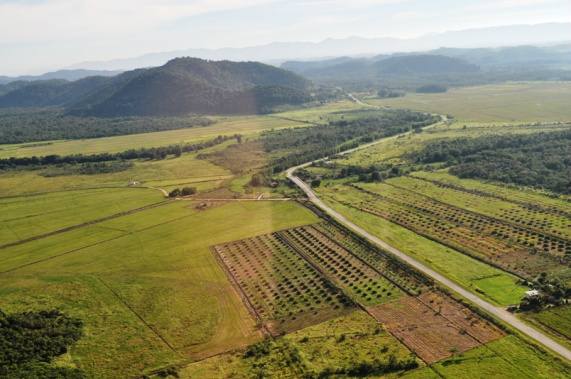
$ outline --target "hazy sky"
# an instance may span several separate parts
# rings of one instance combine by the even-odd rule
[[[273,42],[305,41],[318,42],[328,38],[344,38],[352,36],[413,38],[423,34],[490,26],[571,21],[571,1],[566,0],[379,0],[120,0],[0,0],[0,75],[35,74],[85,61],[135,57],[146,53],[201,48],[241,47],[266,44]]]

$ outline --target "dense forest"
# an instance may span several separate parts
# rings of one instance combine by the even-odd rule
[[[293,72],[256,62],[207,61],[195,58],[176,58],[160,67],[128,71],[114,77],[93,76],[74,81],[69,81],[60,79],[35,81],[27,83],[21,81],[8,84],[0,89],[0,108],[29,108],[60,107],[65,108],[70,115],[104,117],[137,116],[181,116],[189,113],[212,114],[253,114],[270,111],[275,105],[290,104],[297,105],[315,100],[311,95],[317,88],[312,82]]]
[[[427,145],[424,149],[411,153],[410,158],[417,163],[426,163],[445,162],[450,168],[450,173],[462,178],[470,178],[494,181],[538,188],[560,193],[571,194],[571,131],[543,132],[528,134],[489,135],[476,138],[461,138],[434,142]]]
[[[188,115],[184,117],[170,117],[166,118],[150,117],[121,117],[106,119],[91,117],[81,117],[66,115],[65,110],[57,108],[33,109],[21,109],[14,109],[0,110],[0,144],[9,144],[68,139],[85,139],[154,132],[190,128],[198,126],[207,126],[213,124],[212,120],[194,115]]]
[[[52,359],[67,352],[69,348],[83,336],[83,324],[80,320],[72,318],[56,310],[50,311],[29,312],[6,314],[0,310],[0,377],[8,379],[33,379],[37,378],[48,379],[74,379],[85,378],[80,370],[67,367],[50,365]]]

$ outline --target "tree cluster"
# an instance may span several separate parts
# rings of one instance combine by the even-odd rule
[[[411,153],[410,158],[417,163],[425,163],[446,162],[448,166],[452,166],[449,172],[459,177],[488,180],[525,186],[530,186],[560,193],[571,194],[571,131],[558,131],[527,134],[492,135],[473,138],[463,138],[434,142],[427,145],[424,149]]]
[[[169,197],[180,197],[189,196],[193,195],[197,193],[197,188],[195,187],[183,187],[182,190],[178,188],[173,189],[169,194]]]
[[[448,88],[444,85],[442,84],[427,84],[417,88],[416,91],[418,93],[442,93],[447,92]]]
[[[83,374],[79,370],[53,366],[49,365],[52,359],[67,352],[67,349],[81,338],[83,334],[83,324],[80,320],[69,317],[57,310],[6,314],[0,310],[0,378],[84,378]]]

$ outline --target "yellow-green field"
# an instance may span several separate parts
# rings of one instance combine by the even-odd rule
[[[360,311],[279,337],[271,343],[271,353],[262,357],[243,357],[248,345],[261,341],[264,333],[211,251],[210,246],[318,222],[317,215],[293,201],[167,200],[161,190],[195,186],[199,192],[196,198],[281,197],[277,189],[245,187],[255,171],[263,165],[264,157],[250,161],[243,171],[238,170],[247,153],[232,155],[232,149],[226,149],[233,165],[198,158],[196,153],[158,160],[138,160],[130,170],[108,174],[43,177],[40,171],[0,172],[0,307],[5,313],[58,308],[85,323],[84,337],[56,363],[81,368],[89,378],[140,378],[144,373],[156,378],[164,368],[175,365],[181,378],[250,378],[254,377],[295,378],[301,373],[340,369],[357,361],[408,359],[415,355],[366,313]],[[404,137],[352,154],[343,164],[369,165],[381,162],[401,163],[404,154],[435,139],[492,133],[528,132],[565,128],[569,125],[523,126],[519,124],[570,122],[571,87],[567,84],[511,84],[454,89],[445,94],[409,95],[403,98],[370,101],[381,106],[403,107],[457,116],[458,122]],[[318,191],[319,196],[358,225],[497,305],[517,304],[526,288],[518,285],[514,276],[439,244],[387,220],[345,205],[359,200],[359,194],[337,181],[324,180]],[[239,133],[252,141],[264,130],[307,126],[356,116],[351,111],[365,108],[349,101],[264,116],[214,118],[218,123],[207,127],[91,140],[55,141],[50,145],[22,148],[18,145],[0,145],[0,158],[15,156],[89,154],[209,140],[218,136]],[[419,361],[421,367],[409,373],[399,372],[375,377],[416,379],[469,378],[571,378],[571,367],[511,335],[428,367]],[[428,172],[416,171],[414,176],[494,193],[511,199],[571,211],[571,202],[546,197],[540,193],[456,178],[443,171]],[[481,204],[460,196],[449,201],[454,205],[490,216],[500,208],[512,209],[514,204],[499,202]],[[400,177],[388,181],[444,201],[445,193],[430,185],[418,186],[419,179]],[[199,152],[211,154],[237,142],[233,140]],[[557,318],[546,313],[546,323]],[[141,184],[128,187],[130,180]],[[283,193],[297,193],[284,187]]]
[[[248,135],[272,128],[276,129],[300,126],[307,126],[307,124],[281,118],[262,116],[248,116],[246,117],[212,117],[217,123],[210,126],[133,135],[80,140],[52,141],[51,145],[44,144],[37,146],[22,148],[21,145],[29,145],[29,143],[9,145],[0,145],[0,158],[7,158],[15,156],[21,157],[42,156],[53,154],[63,155],[80,154],[114,153],[132,149],[156,147],[189,142],[192,143],[214,139],[219,135],[228,135],[239,134]]]
[[[0,293],[3,311],[12,312],[57,307],[85,322],[85,335],[72,352],[68,362],[86,371],[89,377],[134,377],[166,365],[191,361],[255,342],[262,336],[249,313],[208,248],[213,244],[316,222],[315,215],[292,202],[233,202],[204,211],[195,210],[191,202],[172,202],[168,204],[0,250]],[[95,217],[96,210],[86,211],[85,218]]]
[[[446,93],[438,94],[408,94],[404,97],[388,99],[367,99],[366,102],[374,105],[398,108],[407,108],[422,111],[452,115],[457,118],[460,125],[468,124],[469,125],[482,123],[500,125],[506,125],[522,123],[539,123],[567,122],[571,121],[571,85],[567,82],[557,83],[514,83],[456,88],[449,89]]]
[[[569,366],[556,362],[548,355],[514,336],[508,336],[467,352],[404,376],[403,379],[438,379],[443,378],[466,379],[488,379],[492,378],[513,379],[527,379],[544,378],[563,379],[571,376]]]

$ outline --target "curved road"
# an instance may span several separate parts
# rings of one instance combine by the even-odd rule
[[[343,215],[334,210],[318,198],[309,186],[303,181],[294,175],[295,171],[300,168],[307,167],[311,162],[290,168],[287,172],[287,177],[299,186],[306,194],[311,201],[340,222],[371,241],[389,251],[420,271],[431,277],[435,280],[443,284],[480,307],[497,318],[503,321],[567,359],[571,362],[571,351],[540,332],[529,326],[510,313],[480,298],[456,284],[437,272],[395,248],[346,219]],[[391,137],[341,153],[346,154],[350,152],[368,147],[372,145],[388,141],[410,133],[408,132],[403,134]],[[425,129],[444,123],[447,119],[442,115],[442,121],[438,123],[426,127]]]

